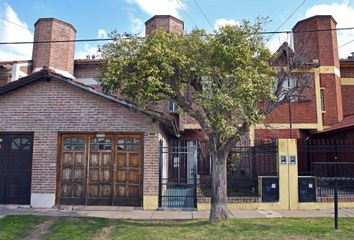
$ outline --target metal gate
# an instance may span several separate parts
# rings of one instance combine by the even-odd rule
[[[190,209],[197,208],[197,172],[198,144],[196,141],[186,141],[184,142],[178,141],[171,143],[169,147],[160,140],[159,173],[159,208],[173,208]]]

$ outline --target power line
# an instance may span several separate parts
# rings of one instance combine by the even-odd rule
[[[26,41],[20,42],[22,41],[14,42],[0,42],[0,45],[21,44],[36,44],[55,43],[76,42],[92,42],[107,41],[111,41],[116,39],[114,38],[94,38],[90,39],[82,39],[62,40],[54,40],[34,41]],[[319,29],[308,30],[298,31],[279,31],[275,32],[275,31],[269,32],[267,31],[257,33],[259,34],[266,35],[268,34],[295,33],[318,32],[333,31],[337,31],[354,30],[354,27],[348,27],[344,28],[339,28]],[[128,36],[123,38],[128,39],[131,38]],[[349,41],[348,43],[345,44],[349,44]]]
[[[214,28],[211,22],[205,13],[201,8],[197,2],[196,0],[193,0],[195,4],[203,16],[212,28]]]
[[[1,19],[6,22],[10,23],[17,26],[27,30],[31,30],[30,29],[21,25],[14,22],[8,20],[2,17],[0,17],[0,19]]]
[[[191,17],[186,10],[183,5],[180,1],[181,0],[176,0],[176,1],[178,4],[182,9],[185,13],[186,15],[194,26],[197,26]]]
[[[353,42],[354,42],[354,38],[353,40],[351,40],[341,45],[334,49],[335,50],[345,46]]]
[[[291,14],[287,17],[285,21],[281,24],[280,25],[274,32],[276,32],[290,19],[297,11],[306,1],[307,0],[303,0]],[[273,36],[275,34],[273,34],[268,38],[266,43],[268,43]]]

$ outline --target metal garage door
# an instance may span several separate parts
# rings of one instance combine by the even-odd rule
[[[33,134],[13,133],[0,133],[0,204],[30,204],[31,179],[32,158],[33,140]]]
[[[142,206],[142,184],[143,154],[142,134],[137,134],[63,134],[61,137],[61,148],[59,169],[58,200],[59,204],[109,205],[132,206]]]

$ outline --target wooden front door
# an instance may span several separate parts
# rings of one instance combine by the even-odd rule
[[[118,205],[127,205],[138,206],[141,204],[142,192],[142,151],[141,136],[137,135],[132,135],[130,136],[119,136],[117,140],[117,149],[116,160],[116,177],[115,190],[116,196],[115,200]]]
[[[85,204],[86,198],[85,192],[86,184],[86,164],[87,146],[86,142],[87,138],[86,136],[70,136],[64,135],[62,139],[63,140],[61,156],[61,171],[60,180],[61,184],[60,191],[60,202],[64,204]]]
[[[138,134],[134,135],[118,134],[107,134],[103,137],[98,137],[94,134],[62,134],[61,141],[60,168],[58,174],[59,179],[58,190],[58,203],[63,204],[109,205],[132,206],[142,206],[142,173],[143,169],[142,152],[142,136]]]
[[[112,162],[113,164],[112,137],[100,138],[94,137],[90,137],[90,147],[88,172],[89,170],[88,179],[88,200],[87,204],[96,205],[112,205],[112,173],[113,169]]]
[[[0,134],[0,204],[30,204],[31,183],[32,161],[33,138],[33,134],[20,134],[13,133],[9,134]]]

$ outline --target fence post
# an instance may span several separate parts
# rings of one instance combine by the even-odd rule
[[[194,175],[193,173],[194,177],[194,208],[197,208],[197,197],[198,199],[197,192],[197,185],[198,169],[198,145],[195,145],[194,150]]]
[[[198,199],[197,192],[197,170],[195,167],[194,170],[195,168],[194,173],[194,208],[197,208],[197,197]]]
[[[163,161],[163,142],[161,139],[159,142],[159,181],[158,198],[158,207],[160,208],[162,205],[162,173],[163,165],[162,167]]]
[[[338,229],[338,182],[339,181],[335,180],[334,185],[334,221],[335,229]]]

